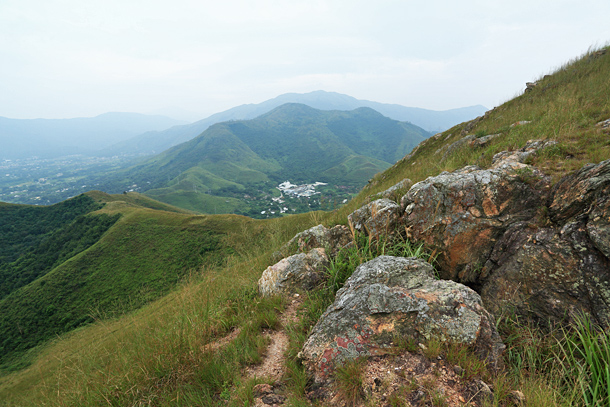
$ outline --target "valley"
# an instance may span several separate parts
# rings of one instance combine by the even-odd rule
[[[133,157],[118,156],[109,157],[68,156],[59,158],[40,158],[36,157],[7,160],[0,161],[0,201],[11,203],[15,203],[35,205],[49,205],[57,203],[93,189],[98,186],[90,181],[93,176],[100,173],[110,172],[126,167],[132,163]]]

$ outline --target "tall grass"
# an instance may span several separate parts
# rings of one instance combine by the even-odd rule
[[[567,377],[578,378],[577,383],[584,404],[588,406],[610,406],[610,332],[604,331],[593,325],[588,316],[582,316],[577,319],[574,327],[569,330],[563,329],[564,337],[560,342],[562,369]]]

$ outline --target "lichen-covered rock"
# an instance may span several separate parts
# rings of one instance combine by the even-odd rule
[[[400,206],[397,203],[386,198],[382,198],[374,201],[356,210],[348,216],[348,221],[352,229],[370,236],[377,237],[392,234],[396,232],[400,223],[402,211]]]
[[[349,244],[354,239],[348,227],[343,225],[338,225],[330,229],[320,224],[297,234],[273,256],[278,260],[293,253],[300,252],[307,252],[314,248],[325,248],[330,256],[334,256],[342,248]]]
[[[553,190],[552,200],[549,207],[551,213],[551,217],[554,221],[559,223],[564,222],[573,217],[587,213],[592,208],[603,204],[610,194],[610,160],[606,160],[596,165],[592,164],[588,164],[578,171],[561,179],[555,186]]]
[[[264,296],[277,294],[292,293],[298,290],[310,290],[317,286],[324,279],[324,271],[329,264],[329,260],[323,248],[316,248],[307,253],[300,253],[283,259],[274,265],[267,268],[263,273],[258,282],[259,292]]]
[[[542,324],[561,322],[569,320],[580,314],[589,314],[594,320],[605,326],[609,326],[610,320],[610,281],[610,262],[594,248],[588,238],[584,224],[572,223],[560,230],[551,227],[539,228],[531,224],[519,223],[512,226],[499,241],[486,264],[482,274],[491,274],[482,287],[481,294],[487,309],[496,314],[507,308],[515,310],[518,314],[530,317]]]
[[[342,365],[345,361],[368,355],[380,355],[392,351],[393,341],[398,338],[409,339],[422,343],[433,339],[470,345],[481,358],[485,358],[493,365],[498,363],[503,346],[491,315],[482,307],[479,295],[468,287],[455,282],[435,279],[433,267],[419,259],[382,256],[359,266],[337,294],[335,301],[326,311],[317,323],[299,355],[309,372],[317,382],[323,381],[338,365]]]
[[[399,201],[400,199],[408,190],[413,184],[412,180],[406,178],[391,187],[380,193],[376,195],[379,198],[385,198],[389,199],[393,201]]]
[[[429,249],[438,254],[439,271],[442,278],[450,279],[462,282],[480,282],[480,272],[496,242],[510,225],[516,222],[532,218],[544,203],[549,189],[549,181],[542,173],[533,167],[514,162],[507,162],[499,168],[488,170],[482,170],[475,166],[469,166],[451,173],[445,172],[415,184],[401,200],[404,217],[403,222],[413,240],[425,242]]]

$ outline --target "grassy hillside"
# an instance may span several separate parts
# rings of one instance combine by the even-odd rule
[[[0,368],[10,370],[27,364],[29,359],[27,352],[44,341],[100,318],[105,319],[136,309],[168,292],[190,273],[197,272],[204,266],[213,267],[224,264],[225,259],[233,250],[224,240],[225,233],[243,221],[235,219],[221,220],[187,214],[183,211],[135,194],[113,196],[96,191],[48,208],[16,205],[2,206],[13,215],[3,218],[20,232],[11,234],[15,229],[6,227],[2,248],[12,256],[1,267],[3,296],[0,300]],[[76,216],[87,208],[90,214]],[[30,244],[18,254],[17,250],[26,244]]]
[[[8,406],[48,405],[55,406],[119,405],[124,406],[154,405],[159,406],[237,406],[252,405],[252,386],[260,381],[244,378],[243,368],[260,362],[266,343],[262,331],[278,324],[278,313],[287,305],[280,298],[263,299],[256,294],[256,283],[265,267],[272,263],[271,253],[297,232],[321,222],[328,226],[345,222],[346,216],[376,193],[405,178],[416,181],[470,164],[488,167],[495,152],[523,147],[529,139],[554,139],[558,144],[539,153],[531,162],[552,175],[554,180],[588,162],[597,162],[610,158],[609,136],[595,124],[610,117],[610,53],[592,52],[558,69],[549,77],[540,79],[538,86],[495,109],[480,120],[460,125],[422,143],[414,153],[373,178],[357,197],[337,211],[326,213],[317,212],[269,220],[253,220],[231,215],[191,217],[175,214],[170,215],[195,224],[201,222],[224,231],[222,243],[233,250],[224,263],[207,267],[164,297],[120,318],[98,321],[85,328],[63,336],[43,348],[30,367],[0,378],[0,399]],[[578,374],[582,374],[575,362],[567,368],[559,362],[560,351],[555,337],[507,317],[497,323],[506,343],[506,369],[493,377],[496,394],[505,394],[515,386],[524,392],[528,406],[567,406],[585,404],[576,395],[579,390]],[[306,296],[299,323],[291,326],[285,388],[289,406],[309,405],[304,396],[307,380],[295,357],[311,326],[332,297],[332,291],[321,290]],[[468,134],[481,136],[501,133],[482,148],[458,148],[442,159],[451,144]],[[505,400],[492,400],[491,405],[504,405]],[[103,211],[116,213],[108,203]],[[133,214],[137,224],[146,220]],[[521,120],[531,123],[512,126]],[[555,331],[558,339],[566,332]],[[116,228],[128,217],[123,215]]]
[[[0,299],[48,272],[62,259],[72,256],[87,248],[97,240],[113,222],[110,218],[101,218],[89,219],[84,217],[87,213],[100,209],[103,205],[84,195],[48,207],[43,207],[20,205],[0,205]]]
[[[277,196],[277,184],[287,180],[296,183],[328,182],[338,187],[328,194],[342,201],[347,197],[340,194],[338,186],[349,186],[353,192],[359,190],[370,177],[390,166],[430,134],[413,125],[389,119],[368,108],[361,108],[350,112],[317,110],[301,104],[286,104],[253,120],[225,122],[213,125],[199,136],[137,165],[126,171],[105,177],[100,183],[102,189],[113,190],[129,185],[155,199],[177,206],[202,213],[238,213],[256,217],[271,203],[270,197]],[[293,213],[320,208],[320,200],[312,199],[305,205],[287,205]]]

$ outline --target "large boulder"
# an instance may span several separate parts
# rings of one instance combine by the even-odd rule
[[[402,211],[400,206],[395,202],[386,198],[381,198],[359,208],[348,216],[348,221],[352,229],[356,231],[372,237],[377,238],[383,235],[389,235],[396,232],[400,223]]]
[[[525,315],[544,325],[572,320],[578,315],[589,314],[593,320],[604,326],[610,326],[610,289],[609,278],[610,262],[594,246],[587,236],[587,231],[584,223],[570,223],[560,230],[552,227],[537,227],[529,223],[519,223],[512,226],[498,242],[484,268],[482,274],[490,276],[482,286],[481,295],[487,309],[496,314],[500,314],[505,309],[512,309],[521,315]]]
[[[324,381],[333,370],[347,361],[363,356],[384,354],[393,351],[393,341],[399,338],[409,339],[422,344],[432,339],[464,344],[472,347],[481,358],[485,358],[493,365],[497,364],[504,346],[495,329],[494,321],[489,313],[482,307],[479,295],[468,287],[452,281],[435,280],[433,266],[419,259],[381,256],[359,266],[337,294],[335,301],[320,318],[299,355],[309,372],[318,383]]]
[[[329,264],[329,260],[323,248],[316,248],[307,253],[300,253],[283,259],[265,270],[258,282],[259,292],[265,296],[277,294],[289,294],[301,290],[311,290],[321,283],[324,278],[324,272]]]
[[[403,221],[410,237],[415,240],[422,241],[436,254],[441,277],[461,282],[478,283],[481,278],[480,273],[496,242],[510,225],[516,222],[532,218],[540,208],[544,205],[549,188],[548,178],[535,168],[518,162],[506,162],[497,169],[483,170],[475,166],[469,166],[451,173],[444,172],[439,175],[415,184],[401,200],[404,217]]]

